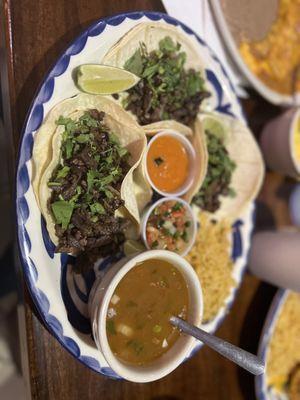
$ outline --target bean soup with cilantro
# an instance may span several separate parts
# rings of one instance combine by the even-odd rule
[[[151,362],[158,358],[172,347],[180,336],[180,331],[169,323],[169,319],[173,315],[186,319],[189,305],[189,298],[187,285],[181,273],[169,262],[159,259],[149,259],[138,264],[127,273],[118,285],[111,299],[107,313],[106,328],[107,336],[110,348],[117,358],[126,363],[134,365],[143,365]]]

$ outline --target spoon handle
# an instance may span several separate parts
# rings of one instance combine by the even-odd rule
[[[259,375],[263,374],[265,369],[265,365],[263,361],[258,358],[257,356],[250,353],[217,337],[208,333],[201,329],[190,324],[178,317],[173,316],[169,319],[171,323],[185,333],[194,337],[210,347],[228,359],[232,361],[249,372],[255,375]]]

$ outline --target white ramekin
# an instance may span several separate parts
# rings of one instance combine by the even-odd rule
[[[188,229],[189,235],[189,241],[183,251],[180,255],[183,256],[187,255],[191,249],[195,241],[197,232],[197,221],[194,214],[192,209],[188,203],[184,200],[180,198],[173,196],[161,198],[146,209],[142,217],[141,224],[141,235],[145,245],[148,250],[151,249],[147,241],[146,234],[146,228],[148,220],[152,212],[156,207],[162,203],[169,201],[174,201],[182,203],[187,211],[188,216],[190,216],[191,224]]]
[[[163,196],[181,196],[187,192],[190,188],[193,183],[195,175],[196,165],[195,166],[196,159],[196,155],[195,150],[190,141],[183,135],[175,131],[169,130],[162,130],[154,136],[152,138],[149,142],[143,159],[145,171],[147,179],[154,190],[158,193]],[[154,141],[163,136],[169,136],[175,138],[182,143],[188,153],[190,165],[188,177],[182,186],[177,190],[173,192],[165,192],[160,190],[155,186],[150,177],[148,173],[147,164],[147,159],[149,150]]]
[[[201,286],[198,278],[195,272],[189,263],[183,258],[175,253],[163,250],[151,250],[129,258],[123,259],[113,266],[110,269],[101,281],[96,281],[90,295],[90,316],[94,338],[97,346],[102,353],[110,367],[120,376],[127,380],[140,383],[154,381],[167,375],[180,365],[191,352],[195,343],[195,339],[189,336],[181,335],[174,345],[164,354],[156,360],[144,366],[135,366],[127,364],[119,360],[113,353],[110,348],[106,332],[106,318],[110,300],[117,286],[126,273],[128,272],[140,262],[150,259],[161,259],[169,262],[181,272],[188,286],[189,300],[188,321],[196,326],[200,326],[203,312],[203,300]]]

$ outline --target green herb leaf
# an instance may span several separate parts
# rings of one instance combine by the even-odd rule
[[[115,327],[114,321],[112,319],[108,319],[110,320],[107,320],[106,325],[107,332],[110,334],[116,335],[117,333]]]
[[[144,348],[143,344],[136,340],[132,339],[133,340],[129,340],[126,344],[126,345],[131,347],[135,352],[138,355],[142,352]]]
[[[228,188],[228,196],[232,198],[236,197],[236,191],[232,188]]]
[[[48,183],[48,187],[53,187],[60,186],[63,184],[59,182],[49,181]]]
[[[114,197],[111,191],[109,190],[104,190],[104,192],[106,196],[108,199],[112,199]]]
[[[70,169],[70,167],[66,166],[65,166],[57,172],[56,179],[60,179],[66,177]]]
[[[159,325],[154,325],[154,327],[152,329],[153,332],[156,333],[160,333],[162,329],[163,328]]]
[[[147,78],[152,77],[157,71],[158,73],[159,65],[157,64],[153,65],[151,65],[145,68],[145,69],[142,74],[142,78]]]
[[[79,135],[75,138],[76,141],[81,144],[86,143],[90,140],[90,135],[86,134],[81,134]]]
[[[55,220],[57,224],[61,224],[63,229],[67,228],[71,219],[74,207],[73,204],[70,203],[64,200],[60,200],[51,204],[51,206],[54,216]]]
[[[117,149],[118,153],[121,158],[130,153],[128,151],[127,149],[122,147],[118,147]]]
[[[154,163],[155,162],[157,166],[159,166],[165,161],[160,157],[158,157],[154,159]]]
[[[158,243],[159,244],[157,240],[156,240],[151,244],[151,248],[155,248],[158,247]]]
[[[171,37],[167,36],[159,42],[159,49],[163,52],[174,52],[177,50],[179,50],[178,45],[179,44],[175,44]]]
[[[79,119],[79,120],[82,124],[87,126],[91,128],[92,127],[98,127],[99,125],[99,121],[95,119],[91,116],[89,112],[85,112]]]
[[[76,193],[69,201],[70,203],[75,204],[77,201],[82,192],[82,190],[81,186],[77,186],[76,189]]]
[[[177,211],[181,210],[181,209],[183,206],[183,204],[179,202],[176,202],[174,206],[172,207],[172,211]]]
[[[133,73],[138,76],[142,76],[141,75],[143,71],[143,61],[141,51],[140,49],[137,49],[135,53],[126,61],[123,68]]]
[[[107,175],[109,176],[102,177],[98,180],[97,181],[100,185],[103,189],[103,187],[108,185],[114,181],[114,177],[111,175]]]
[[[198,92],[202,90],[203,90],[204,82],[200,75],[196,73],[191,73],[193,74],[189,74],[187,78],[187,95],[189,96],[193,96]]]
[[[64,144],[65,150],[65,158],[68,159],[72,156],[73,147],[73,143],[71,139],[67,139]]]
[[[186,242],[187,244],[188,240],[188,237],[186,229],[182,234],[181,236],[185,243]]]
[[[97,177],[99,177],[99,172],[94,170],[89,170],[87,174],[87,182],[88,186],[87,188],[87,192],[90,192],[94,185],[94,182]]]
[[[110,142],[115,144],[120,145],[119,138],[113,133],[109,133],[109,138]]]
[[[94,203],[90,205],[90,209],[93,214],[104,214],[106,213],[104,208],[99,202],[95,202],[97,203]]]

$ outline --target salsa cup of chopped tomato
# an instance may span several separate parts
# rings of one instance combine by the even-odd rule
[[[183,256],[189,252],[193,245],[195,240],[197,229],[197,224],[196,219],[191,208],[187,202],[177,197],[165,197],[167,198],[162,198],[149,207],[146,211],[143,217],[141,227],[141,234],[146,247],[154,251],[155,249],[172,251]]]

